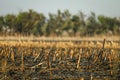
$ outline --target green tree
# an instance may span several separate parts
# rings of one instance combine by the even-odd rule
[[[104,32],[105,33],[109,33],[111,30],[112,34],[116,34],[117,30],[118,32],[119,27],[118,22],[116,18],[107,17],[102,15],[101,15],[97,17],[99,18],[98,19],[101,25],[101,27]]]
[[[88,35],[92,36],[96,34],[96,30],[99,29],[99,25],[97,21],[95,13],[91,12],[91,14],[88,18],[86,24],[86,28],[85,33]]]
[[[0,16],[0,31],[2,31],[4,26],[4,17],[2,16]]]
[[[14,30],[16,26],[16,16],[12,14],[9,14],[4,17],[5,22],[4,20],[5,28],[8,30],[6,31],[12,34],[14,34]]]
[[[30,9],[29,12],[20,12],[18,16],[17,17],[17,21],[18,27],[17,25],[16,31],[17,31],[24,34],[28,35],[32,34],[37,35],[42,35],[41,27],[44,25],[45,21],[45,17],[41,12],[40,14]]]

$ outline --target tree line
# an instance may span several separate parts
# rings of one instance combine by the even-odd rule
[[[82,12],[78,12],[78,14],[72,14],[68,11],[70,10],[66,10],[62,12],[61,10],[58,10],[56,14],[50,13],[49,12],[49,17],[46,17],[43,13],[39,13],[31,9],[27,11],[20,12],[17,14],[8,14],[3,16],[2,14],[0,17],[0,35],[3,36],[7,35],[14,36],[18,35],[27,36],[33,35],[36,36],[87,36],[104,35],[119,35],[120,33],[120,18],[104,16],[105,15],[101,15],[95,16],[97,15],[93,12],[88,16],[87,16]]]

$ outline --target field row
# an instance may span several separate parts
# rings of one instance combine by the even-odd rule
[[[76,41],[78,42],[74,41],[34,41],[36,42],[32,41],[27,41],[29,40],[25,41],[20,41],[22,40],[18,41],[0,41],[0,45],[1,47],[4,46],[9,46],[13,47],[11,46],[16,47],[14,46],[21,47],[26,47],[24,46],[29,47],[46,47],[50,46],[51,47],[79,47],[94,48],[104,48],[102,47],[107,48],[114,48],[119,49],[120,47],[120,42],[118,41],[105,41],[107,40],[99,41]]]

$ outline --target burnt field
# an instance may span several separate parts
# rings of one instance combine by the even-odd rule
[[[35,40],[37,39],[31,40],[24,39],[18,40],[9,39],[4,40],[0,39],[0,60],[1,58],[0,65],[0,79],[3,80],[119,80],[120,78],[120,41],[118,40],[74,40],[76,39],[70,40],[50,40],[52,39],[44,40]]]

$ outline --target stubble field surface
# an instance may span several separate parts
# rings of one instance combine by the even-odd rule
[[[61,38],[56,39],[48,38],[49,39],[41,38],[43,39],[35,38],[8,38],[0,38],[0,79],[3,80],[119,80],[120,78],[120,40],[118,39],[112,40],[114,39],[78,39],[74,38],[70,39],[65,38],[59,39]]]

